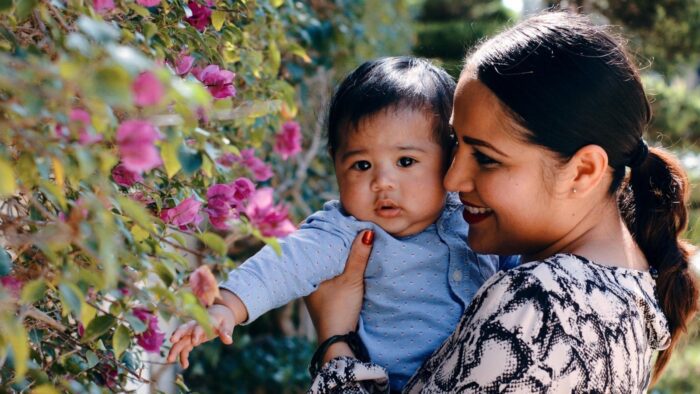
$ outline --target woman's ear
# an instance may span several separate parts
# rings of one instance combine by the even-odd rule
[[[608,163],[608,156],[604,149],[598,145],[586,145],[578,150],[572,157],[566,165],[566,178],[568,181],[569,196],[574,197],[588,196],[592,190],[597,190],[601,183],[605,179],[605,175],[609,172]]]

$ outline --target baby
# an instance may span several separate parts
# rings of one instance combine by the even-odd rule
[[[382,58],[364,63],[342,81],[331,102],[328,123],[328,150],[333,159],[341,200],[325,203],[323,210],[308,217],[296,232],[281,240],[282,257],[267,246],[231,273],[221,285],[222,297],[209,311],[214,327],[227,344],[234,325],[250,323],[265,312],[312,293],[319,283],[339,275],[343,270],[350,247],[358,232],[369,228],[375,233],[372,253],[365,275],[365,295],[358,332],[374,363],[389,366],[391,389],[400,390],[409,378],[454,329],[477,289],[495,272],[512,264],[514,259],[475,254],[466,245],[467,225],[462,216],[463,209],[458,197],[446,192],[442,183],[454,146],[449,123],[455,83],[448,74],[425,60],[408,57]],[[172,363],[180,352],[181,363],[186,367],[189,347],[177,343],[190,340],[195,345],[205,340],[202,328],[191,322],[180,327],[170,339],[175,343],[168,358]]]

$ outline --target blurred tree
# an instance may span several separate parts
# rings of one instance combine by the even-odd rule
[[[416,55],[426,57],[440,59],[447,70],[456,77],[461,69],[461,63],[468,49],[484,37],[492,34],[516,16],[501,4],[501,0],[426,0],[421,6],[416,25],[417,41],[413,50]]]

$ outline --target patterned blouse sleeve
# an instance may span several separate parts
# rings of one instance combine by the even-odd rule
[[[544,288],[541,281],[530,273],[515,270],[497,274],[483,286],[465,313],[456,330],[426,362],[405,387],[405,392],[414,393],[422,391],[456,392],[464,390],[472,392],[526,392],[541,391],[546,384],[549,371],[542,361],[542,339],[550,337],[552,330],[559,326],[548,320],[548,316],[556,319],[557,314],[552,312],[549,300],[551,293]]]

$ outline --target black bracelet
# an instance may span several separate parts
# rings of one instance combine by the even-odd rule
[[[333,344],[339,342],[343,342],[347,343],[357,359],[363,362],[369,362],[370,358],[366,348],[358,334],[354,331],[351,331],[344,335],[336,335],[329,338],[320,344],[312,357],[309,367],[309,372],[313,380],[322,367],[322,360],[329,347]]]

